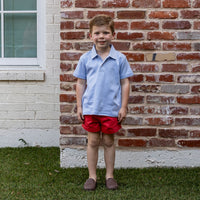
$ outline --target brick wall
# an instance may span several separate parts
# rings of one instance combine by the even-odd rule
[[[44,58],[45,62],[41,67],[31,66],[10,66],[5,67],[0,66],[0,137],[1,135],[0,143],[0,147],[7,147],[5,146],[13,147],[24,146],[25,144],[29,146],[59,146],[59,117],[60,113],[59,106],[59,95],[60,91],[59,86],[59,77],[60,71],[59,67],[60,59],[60,38],[59,34],[60,28],[60,0],[48,0],[44,6],[44,20],[46,24],[44,25],[45,51],[46,58]]]
[[[160,147],[164,148],[169,147],[200,147],[200,70],[200,24],[199,20],[200,16],[200,0],[92,0],[88,1],[82,0],[61,0],[61,31],[60,35],[61,39],[60,67],[62,72],[60,76],[61,86],[60,102],[61,106],[60,126],[61,138],[61,147],[82,146],[86,146],[86,133],[81,127],[77,119],[76,112],[75,79],[72,74],[81,55],[86,51],[90,50],[92,45],[88,37],[88,21],[95,15],[101,13],[107,14],[114,18],[116,30],[116,40],[113,41],[114,47],[124,53],[129,61],[132,69],[135,75],[131,79],[131,84],[127,118],[123,123],[123,129],[117,133],[116,142],[117,146],[122,147]]]

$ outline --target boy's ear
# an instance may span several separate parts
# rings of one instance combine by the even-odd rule
[[[89,37],[91,40],[92,36],[92,35],[89,31]]]

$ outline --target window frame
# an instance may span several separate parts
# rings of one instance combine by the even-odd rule
[[[45,62],[45,15],[45,0],[37,0],[37,10],[35,11],[22,10],[12,11],[4,11],[3,8],[3,0],[0,0],[1,6],[0,12],[1,20],[1,43],[4,44],[4,31],[3,33],[4,27],[4,14],[7,13],[14,13],[12,14],[19,13],[36,13],[37,19],[37,57],[35,58],[10,58],[0,57],[0,68],[10,66],[17,66],[17,67],[21,66],[25,66],[25,68],[33,67],[43,67]],[[4,47],[2,44],[2,54],[4,50]]]

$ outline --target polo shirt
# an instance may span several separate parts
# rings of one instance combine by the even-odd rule
[[[121,87],[120,80],[129,77],[133,76],[133,73],[127,60],[124,54],[118,51],[111,45],[110,53],[104,60],[98,55],[94,46],[90,51],[85,53],[81,56],[77,66],[73,74],[76,78],[85,79],[87,86],[82,98],[82,103],[83,115],[98,115],[116,117],[118,116],[118,113],[121,107]]]

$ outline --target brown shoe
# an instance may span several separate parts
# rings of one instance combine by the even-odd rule
[[[96,189],[96,185],[97,185],[95,180],[91,178],[87,179],[84,185],[84,189],[90,191],[91,190],[95,190]]]
[[[108,178],[106,181],[106,185],[107,189],[112,190],[116,190],[118,187],[118,185],[115,179],[111,178]]]

